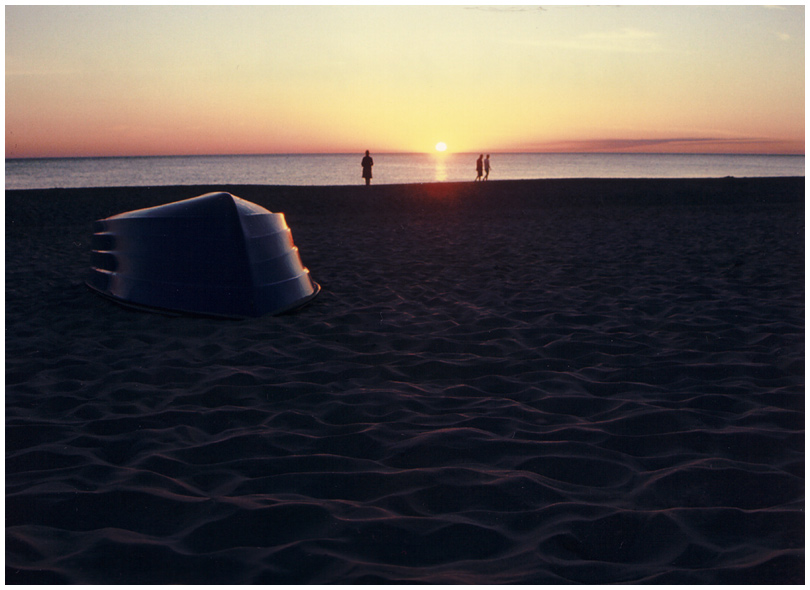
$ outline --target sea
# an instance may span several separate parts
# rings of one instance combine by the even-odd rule
[[[71,158],[5,159],[5,189],[29,189],[229,184],[307,186],[325,186],[362,184],[360,160],[364,154],[303,154]],[[685,178],[805,176],[805,155],[640,154],[581,154],[497,153],[491,155],[491,171],[489,180],[506,180],[560,178]],[[372,184],[399,184],[472,181],[476,176],[475,162],[478,154],[461,153],[441,154],[371,154],[374,159]]]

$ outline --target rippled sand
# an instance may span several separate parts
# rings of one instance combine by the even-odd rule
[[[6,192],[6,582],[11,583],[372,583],[804,583],[804,179],[534,181],[367,187],[188,187]],[[285,213],[303,260],[324,290],[312,304],[292,314],[241,321],[170,317],[126,310],[96,296],[83,285],[93,219],[196,195],[216,188]]]

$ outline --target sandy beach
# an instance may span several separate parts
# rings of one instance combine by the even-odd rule
[[[553,180],[339,187],[217,186],[6,191],[6,583],[309,583],[579,583],[804,584],[804,178],[726,179],[689,180]],[[302,259],[323,290],[311,304],[290,314],[240,321],[158,315],[124,309],[85,288],[93,219],[196,196],[220,189],[285,215]]]

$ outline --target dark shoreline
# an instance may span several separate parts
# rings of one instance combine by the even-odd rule
[[[678,179],[561,179],[391,185],[353,186],[207,185],[9,190],[5,192],[6,231],[21,225],[80,223],[135,209],[154,206],[214,191],[226,191],[275,211],[294,215],[314,212],[324,207],[325,199],[339,199],[342,206],[354,209],[372,208],[385,211],[410,210],[414,205],[424,210],[463,209],[464,202],[497,210],[511,207],[530,208],[550,208],[620,206],[650,207],[655,206],[695,207],[796,205],[804,200],[804,177],[772,177],[766,178]]]

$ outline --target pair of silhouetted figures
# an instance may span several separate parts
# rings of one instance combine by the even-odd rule
[[[475,181],[487,181],[491,169],[490,160],[490,156],[491,155],[487,154],[485,159],[482,153],[476,161],[476,166],[477,176]]]

